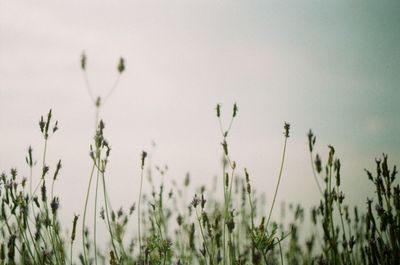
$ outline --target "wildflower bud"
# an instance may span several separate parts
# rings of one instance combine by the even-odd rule
[[[355,222],[358,223],[359,222],[359,218],[358,209],[356,205],[354,208],[354,212]]]
[[[206,201],[206,198],[205,200],[203,193],[201,196],[201,208],[204,209]]]
[[[333,146],[329,145],[328,146],[330,150],[329,152],[328,165],[331,166],[333,165],[333,161],[335,150]]]
[[[27,178],[25,177],[23,178],[21,183],[22,187],[25,187],[27,180]]]
[[[73,223],[73,227],[71,235],[71,241],[74,241],[75,240],[76,232],[76,228],[79,215],[78,217],[78,215],[74,215]]]
[[[118,264],[117,259],[115,255],[113,250],[111,250],[110,253],[110,264],[112,265],[116,265]]]
[[[15,168],[11,168],[10,173],[11,175],[13,180],[15,180],[17,175],[17,169]]]
[[[340,186],[340,172],[341,164],[339,159],[336,159],[334,163],[334,169],[336,172],[336,185],[339,186]]]
[[[100,218],[103,220],[105,220],[105,212],[103,206],[100,210]]]
[[[391,181],[393,182],[395,179],[396,174],[397,176],[398,171],[396,165],[394,165],[393,170],[391,176]]]
[[[44,180],[41,188],[41,198],[43,202],[46,202],[47,200],[46,189],[45,182]]]
[[[365,171],[367,175],[369,180],[373,181],[373,177],[371,173],[371,172],[366,169],[363,170]]]
[[[32,148],[33,147],[29,146],[28,151],[28,156],[26,157],[26,161],[29,167],[32,167],[33,165],[32,152]]]
[[[57,180],[56,179],[62,166],[61,164],[61,160],[59,160],[57,164],[55,174],[54,172],[53,180]]]
[[[228,227],[228,232],[231,234],[233,232],[235,225],[235,223],[233,217],[231,217],[226,221],[227,229]]]
[[[49,167],[45,165],[44,165],[42,169],[42,178],[44,178],[44,176],[48,173],[49,169]]]
[[[122,74],[123,71],[124,73],[125,67],[124,59],[121,57],[119,60],[118,66],[117,68],[119,73]]]
[[[86,56],[84,52],[83,52],[81,56],[81,62],[80,60],[81,66],[81,68],[84,72],[86,69]]]
[[[315,164],[317,173],[320,173],[322,170],[322,164],[319,154],[317,154],[314,162]]]
[[[58,129],[58,121],[56,121],[53,127],[52,132],[55,133]]]
[[[247,193],[249,193],[250,195],[251,191],[251,187],[250,183],[247,183]]]
[[[197,207],[200,202],[199,197],[198,199],[197,195],[196,193],[191,203],[191,204],[195,209]]]
[[[144,151],[142,151],[141,158],[141,168],[143,169],[144,168],[145,160],[147,156],[147,153]]]
[[[220,104],[217,104],[216,109],[218,119],[220,116]]]
[[[233,117],[236,117],[238,110],[237,104],[235,103],[234,102],[233,111]]]
[[[287,139],[289,136],[290,124],[286,122],[284,124],[284,134]]]
[[[228,155],[228,145],[225,139],[221,144],[223,147],[224,153],[227,157]]]
[[[45,123],[43,119],[43,116],[41,116],[41,118],[39,122],[39,126],[42,133],[44,132]]]
[[[54,214],[55,216],[59,207],[59,201],[58,197],[54,197],[51,203],[50,204],[53,216]]]
[[[309,147],[309,151],[312,152],[315,144],[316,139],[316,135],[315,137],[314,135],[311,129],[310,129],[307,135],[308,137]]]
[[[47,119],[46,124],[44,130],[45,135],[45,139],[49,138],[48,137],[48,132],[49,128],[52,115],[52,110],[50,109],[47,115]]]

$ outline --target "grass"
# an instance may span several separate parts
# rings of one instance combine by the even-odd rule
[[[52,168],[47,163],[47,148],[53,134],[58,131],[58,122],[54,120],[51,110],[39,120],[39,128],[43,138],[43,147],[39,166],[35,166],[34,150],[29,146],[26,161],[30,174],[28,179],[21,178],[16,169],[2,172],[0,179],[1,214],[0,219],[0,264],[141,264],[202,264],[206,265],[257,264],[397,264],[400,259],[400,189],[398,184],[396,166],[390,168],[387,154],[375,161],[375,172],[366,170],[366,178],[375,188],[376,194],[367,199],[366,210],[347,204],[341,186],[341,162],[335,155],[335,148],[329,145],[326,165],[322,163],[320,155],[316,151],[316,137],[310,129],[308,135],[310,158],[313,176],[322,197],[309,212],[314,228],[310,231],[300,231],[305,218],[305,210],[299,205],[289,205],[291,216],[279,223],[271,219],[282,175],[291,125],[285,122],[283,130],[283,149],[280,168],[271,205],[264,204],[251,185],[251,176],[248,170],[238,171],[235,160],[230,155],[229,136],[239,109],[235,103],[225,128],[221,105],[216,106],[216,115],[221,135],[221,151],[224,157],[217,186],[203,186],[197,189],[190,200],[185,196],[190,189],[190,175],[180,184],[174,182],[173,188],[166,193],[164,183],[157,187],[152,180],[152,171],[157,171],[163,176],[165,169],[151,166],[148,154],[143,150],[141,157],[140,192],[136,196],[136,203],[127,211],[113,208],[110,203],[106,180],[108,160],[111,152],[110,145],[106,139],[104,122],[98,120],[100,108],[104,102],[93,96],[86,74],[86,56],[82,55],[81,65],[96,112],[96,132],[90,151],[91,170],[89,174],[83,214],[71,216],[70,234],[64,233],[58,217],[60,198],[53,192],[55,183],[62,170],[61,160]],[[108,244],[99,243],[97,237],[99,224],[107,228]],[[149,194],[142,193],[146,173],[153,191]],[[116,84],[125,67],[124,62],[121,58],[117,66],[118,73]],[[212,195],[223,191],[223,198],[219,200]],[[115,84],[107,95],[106,100],[115,89]],[[77,233],[81,234],[80,243],[76,242]],[[269,210],[267,215],[261,214],[267,206]],[[93,209],[87,207],[92,198]]]

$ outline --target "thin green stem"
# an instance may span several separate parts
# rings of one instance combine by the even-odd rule
[[[82,227],[82,234],[83,252],[83,259],[85,264],[83,265],[87,265],[88,264],[87,257],[85,239],[85,228],[87,209],[89,196],[90,194],[92,180],[94,173],[95,166],[95,162],[93,162],[93,164],[90,175],[88,186],[86,194],[84,210],[83,216]]]
[[[106,186],[104,172],[101,172],[101,175],[103,183],[104,200],[105,206],[105,210],[106,218],[108,226],[108,229],[110,234],[112,246],[117,260],[118,260],[118,253],[117,253],[114,241],[114,238],[112,230],[111,223],[109,217],[109,213],[107,201],[106,194],[107,194],[106,190]]]
[[[141,262],[142,247],[141,236],[141,205],[142,191],[143,181],[144,169],[142,165],[141,170],[140,179],[140,183],[138,203],[138,228],[139,246],[139,262]]]
[[[288,137],[285,136],[284,146],[283,149],[283,153],[281,161],[280,169],[279,173],[278,180],[275,191],[272,204],[269,213],[266,225],[266,226],[268,230],[268,226],[275,203],[276,198],[280,183],[283,170],[284,163],[285,159],[286,148],[287,142]]]

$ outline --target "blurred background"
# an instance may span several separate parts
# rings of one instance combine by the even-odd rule
[[[283,144],[283,124],[287,120],[292,126],[278,201],[301,202],[307,207],[319,202],[319,193],[312,176],[306,133],[311,127],[317,136],[317,150],[326,162],[329,144],[333,145],[342,161],[342,180],[347,202],[364,205],[366,197],[373,194],[363,169],[374,170],[374,159],[384,152],[388,154],[391,164],[400,162],[400,15],[400,1],[327,2],[311,1],[147,1],[2,1],[0,5],[0,166],[2,172],[16,166],[21,177],[30,174],[24,158],[30,144],[39,165],[44,145],[37,122],[51,107],[60,129],[50,140],[48,148],[48,163],[52,171],[60,157],[63,162],[62,172],[54,191],[61,196],[61,216],[69,225],[75,213],[82,214],[83,202],[91,166],[89,147],[93,140],[95,109],[90,99],[80,67],[80,56],[84,50],[87,56],[87,73],[95,96],[106,96],[116,79],[118,59],[122,56],[127,64],[115,91],[102,108],[100,115],[106,125],[105,134],[112,147],[107,179],[111,202],[114,207],[128,206],[137,200],[140,171],[140,156],[142,149],[151,152],[153,166],[168,166],[169,170],[164,176],[154,175],[155,181],[182,182],[186,173],[190,171],[193,186],[210,185],[216,175],[221,182],[221,136],[215,110],[216,103],[222,104],[222,116],[226,126],[231,116],[233,103],[238,103],[239,111],[228,140],[232,159],[237,162],[239,175],[246,166],[257,190],[266,194],[267,204],[271,201],[278,174]],[[36,166],[35,182],[39,180],[40,168]]]

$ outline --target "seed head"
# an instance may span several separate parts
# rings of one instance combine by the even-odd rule
[[[237,104],[235,103],[234,102],[233,111],[233,117],[236,117],[238,110]]]
[[[221,144],[223,147],[224,153],[227,157],[228,155],[228,145],[225,139]]]
[[[217,104],[216,109],[217,116],[219,119],[220,115],[220,109],[221,105],[219,104]]]
[[[196,193],[191,203],[191,204],[195,209],[197,207],[200,202],[200,200],[197,195]]]
[[[125,68],[125,63],[123,58],[121,57],[119,60],[118,66],[117,69],[120,74],[122,74],[124,72]]]
[[[147,153],[144,151],[142,151],[141,158],[141,168],[143,169],[144,168],[145,160],[147,156]]]
[[[316,141],[316,137],[313,133],[311,129],[310,129],[307,135],[308,137],[309,147],[309,151],[312,152]]]
[[[59,201],[58,197],[54,197],[50,205],[51,207],[51,208],[53,215],[56,215],[57,211],[59,207]]]
[[[290,124],[286,122],[284,124],[284,134],[287,139],[289,136]]]
[[[75,240],[76,230],[77,223],[79,215],[78,217],[78,215],[74,215],[73,224],[73,229],[71,235],[71,241],[74,241]]]

